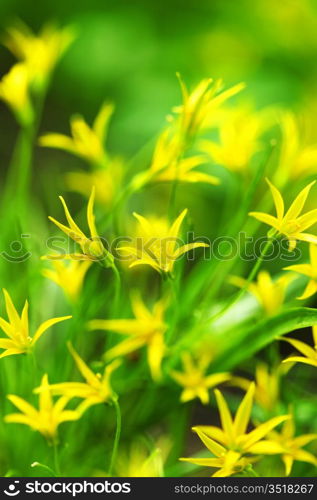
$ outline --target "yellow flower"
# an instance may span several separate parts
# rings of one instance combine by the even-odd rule
[[[28,70],[25,64],[20,63],[14,65],[6,75],[2,79],[0,82],[0,98],[7,103],[14,113],[18,122],[22,125],[27,125],[33,120],[33,111],[29,95],[29,75]]]
[[[311,242],[310,247],[310,264],[301,264],[289,266],[283,269],[299,273],[310,278],[310,279],[304,292],[298,299],[303,300],[308,298],[317,293],[317,246]]]
[[[62,288],[68,298],[72,301],[78,300],[81,292],[85,276],[88,270],[91,265],[91,261],[88,260],[84,261],[77,261],[73,260],[67,264],[61,261],[52,261],[53,269],[43,269],[42,273],[44,277],[48,278]]]
[[[239,107],[232,110],[224,111],[222,120],[219,125],[219,143],[211,140],[202,140],[200,143],[200,149],[211,157],[213,161],[233,171],[240,172],[247,169],[253,156],[261,149],[260,136],[263,132],[265,125],[263,116],[258,112],[252,112],[248,109]]]
[[[295,438],[295,427],[293,418],[283,423],[282,429],[280,433],[273,431],[269,434],[268,439],[258,443],[255,445],[257,453],[262,454],[272,454],[272,450],[277,450],[273,452],[275,454],[279,447],[279,453],[282,454],[282,458],[285,468],[285,475],[289,476],[291,472],[294,461],[302,461],[317,466],[317,459],[314,455],[301,448],[317,438],[317,434],[304,434]]]
[[[43,28],[39,35],[35,35],[24,23],[21,22],[7,29],[7,34],[4,43],[17,58],[25,63],[35,83],[40,86],[44,84],[49,76],[54,67],[65,51],[74,39],[74,33],[68,28],[58,30],[52,26],[47,26]]]
[[[197,465],[218,468],[220,470],[213,474],[213,477],[227,477],[243,470],[246,466],[252,462],[252,457],[243,455],[248,455],[257,454],[256,447],[259,442],[275,427],[290,417],[286,415],[275,417],[260,425],[250,432],[246,432],[250,417],[255,389],[255,385],[252,383],[249,388],[237,411],[235,418],[233,420],[226,402],[220,391],[215,390],[216,397],[219,410],[222,428],[211,426],[198,426],[193,428],[207,448],[216,457],[212,458],[182,458],[179,460],[190,462]]]
[[[85,382],[68,382],[53,384],[49,386],[51,393],[57,395],[61,395],[69,400],[73,398],[81,398],[85,400],[77,407],[77,411],[80,415],[89,408],[94,405],[105,403],[111,400],[114,396],[110,383],[110,378],[113,371],[119,366],[120,362],[117,360],[107,366],[106,367],[103,375],[94,373],[77,353],[70,343],[68,343],[68,347],[79,371],[85,380]],[[41,393],[43,389],[40,387],[34,390],[37,393]]]
[[[195,183],[204,182],[214,185],[220,184],[219,178],[194,170],[197,166],[206,162],[204,156],[199,155],[183,157],[185,152],[200,131],[208,126],[208,121],[218,108],[228,99],[243,89],[245,84],[239,84],[221,93],[222,80],[203,79],[190,94],[179,74],[177,74],[181,88],[183,100],[183,104],[172,109],[173,114],[167,117],[169,124],[158,138],[149,171],[139,173],[132,181],[132,186],[135,191],[147,183],[156,182],[167,182],[174,181]]]
[[[234,86],[225,91],[220,92],[223,85],[221,80],[214,81],[210,78],[203,79],[194,89],[190,94],[185,84],[178,73],[177,74],[181,87],[183,101],[182,105],[173,108],[173,112],[179,115],[177,123],[181,137],[186,141],[190,140],[205,126],[207,121],[215,110],[228,99],[242,90],[246,85],[241,83]],[[174,118],[170,117],[171,121]]]
[[[284,202],[281,194],[277,188],[267,179],[267,183],[269,184],[276,209],[277,217],[261,212],[251,212],[248,214],[263,222],[271,226],[279,234],[285,235],[289,242],[289,251],[293,250],[296,246],[296,240],[300,240],[317,244],[317,236],[302,232],[306,229],[313,225],[317,222],[317,209],[309,211],[306,214],[300,215],[302,211],[310,190],[316,181],[314,181],[305,187],[298,195],[291,205],[287,212],[285,214]]]
[[[105,167],[107,162],[107,157],[104,145],[110,118],[114,109],[113,105],[108,103],[104,103],[95,119],[92,127],[89,126],[81,116],[76,116],[72,117],[70,122],[72,137],[56,133],[48,133],[39,138],[39,143],[41,146],[61,149],[82,158],[95,166]]]
[[[180,398],[181,402],[186,402],[198,397],[203,404],[207,404],[209,401],[209,389],[223,382],[230,380],[231,376],[229,373],[219,373],[208,375],[205,374],[210,363],[210,355],[201,355],[196,361],[189,352],[184,352],[182,356],[183,372],[175,371],[171,371],[171,377],[184,388]]]
[[[163,458],[161,449],[157,447],[150,453],[144,444],[134,440],[129,449],[124,452],[121,452],[117,458],[116,473],[118,477],[163,477]]]
[[[52,222],[68,236],[81,246],[82,253],[69,254],[57,256],[55,255],[50,255],[44,258],[55,260],[56,259],[63,259],[87,260],[103,262],[106,267],[112,267],[114,262],[113,256],[106,250],[102,243],[101,239],[98,234],[95,223],[95,217],[93,212],[95,195],[95,189],[93,187],[87,207],[87,220],[90,233],[90,237],[88,237],[82,232],[73,219],[62,196],[59,197],[63,206],[69,227],[62,224],[52,217],[48,217]]]
[[[301,137],[299,123],[294,114],[289,111],[285,111],[280,114],[280,123],[282,134],[282,140],[279,163],[275,176],[276,184],[283,184],[289,179],[295,179],[301,176],[316,172],[317,168],[317,144],[305,144],[304,138]]]
[[[161,364],[166,349],[164,341],[164,336],[167,326],[164,322],[164,315],[167,305],[166,298],[156,302],[151,310],[146,306],[136,291],[131,297],[131,303],[133,312],[135,319],[92,320],[88,324],[89,329],[94,330],[100,330],[113,331],[120,334],[128,335],[127,339],[121,342],[107,352],[105,356],[107,360],[122,356],[135,351],[144,346],[147,346],[147,358],[151,374],[154,380],[158,380],[161,376]]]
[[[281,370],[278,368],[274,368],[270,370],[268,365],[262,362],[257,364],[255,374],[256,385],[255,392],[255,401],[264,409],[268,411],[272,411],[277,405],[279,400],[280,390],[280,386]]]
[[[32,338],[29,333],[28,307],[28,303],[26,300],[21,316],[19,315],[14,305],[8,292],[4,289],[3,291],[5,299],[6,309],[8,317],[8,321],[0,317],[0,327],[8,338],[6,339],[0,338],[0,348],[5,350],[0,354],[0,358],[12,355],[26,353],[30,352],[36,343],[46,330],[57,323],[71,318],[71,316],[67,316],[55,318],[46,321],[40,325],[33,336]]]
[[[292,278],[285,275],[273,281],[268,271],[260,271],[257,277],[257,281],[249,284],[246,280],[237,276],[232,276],[228,279],[230,283],[240,288],[243,288],[247,286],[247,290],[254,296],[267,314],[270,315],[277,313],[281,308],[284,302],[286,289]]]
[[[68,421],[74,421],[79,419],[82,415],[76,410],[67,410],[65,408],[71,398],[65,397],[61,397],[54,403],[51,395],[47,373],[42,377],[41,386],[41,390],[39,394],[39,410],[31,405],[25,400],[18,396],[12,395],[7,396],[11,403],[19,409],[21,413],[14,413],[4,417],[5,422],[10,423],[17,423],[26,425],[39,432],[51,443],[56,443],[58,438],[58,428],[61,423]]]
[[[284,360],[283,363],[297,363],[297,362],[310,365],[317,367],[317,326],[313,326],[312,329],[313,334],[314,348],[305,343],[301,341],[295,339],[287,338],[282,337],[280,340],[286,341],[299,351],[304,356],[291,356]]]
[[[180,158],[179,145],[177,139],[171,128],[167,128],[159,137],[155,148],[149,173],[140,175],[147,175],[150,182],[170,182],[176,180],[180,182],[188,182],[190,183],[203,182],[215,185],[220,183],[219,179],[208,174],[194,170],[198,166],[206,162],[205,156],[191,156],[184,158]]]
[[[114,199],[121,181],[123,170],[123,163],[121,159],[117,158],[110,158],[107,167],[99,168],[94,168],[89,172],[67,172],[64,177],[66,188],[70,191],[76,192],[88,198],[94,185],[96,189],[96,201],[106,206],[110,205]]]
[[[132,214],[138,220],[140,227],[139,233],[145,236],[137,239],[135,246],[122,246],[117,248],[118,251],[123,252],[127,257],[134,258],[129,267],[134,267],[140,265],[148,265],[159,272],[172,273],[175,262],[181,255],[195,248],[202,247],[208,247],[209,245],[205,243],[199,242],[182,245],[177,247],[177,241],[179,237],[180,229],[182,223],[187,213],[187,209],[184,209],[171,226],[161,221],[155,225],[151,224],[146,218],[136,213]]]

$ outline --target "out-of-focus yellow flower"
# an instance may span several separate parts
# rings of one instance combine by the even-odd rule
[[[95,223],[95,217],[93,212],[95,195],[95,189],[93,187],[87,207],[87,220],[90,233],[90,237],[88,237],[82,232],[73,219],[62,196],[59,197],[63,206],[69,227],[62,224],[52,217],[48,217],[52,222],[68,236],[81,246],[82,253],[54,255],[50,255],[43,258],[52,260],[61,259],[87,260],[103,262],[106,267],[112,267],[114,262],[113,256],[106,250],[97,231]]]
[[[222,112],[224,113],[219,125],[219,143],[211,140],[202,140],[200,143],[200,149],[211,157],[214,162],[223,166],[233,171],[240,172],[245,171],[249,166],[249,164],[254,155],[261,149],[260,137],[267,125],[264,119],[265,117],[259,112],[252,112],[244,107],[239,107]]]
[[[317,434],[305,434],[295,437],[295,427],[293,417],[283,424],[281,432],[271,431],[267,439],[255,444],[256,452],[259,454],[276,454],[276,450],[281,449],[278,453],[282,454],[282,458],[285,468],[285,475],[289,476],[291,472],[294,461],[302,461],[317,466],[317,458],[309,452],[303,449],[304,446],[317,439]]]
[[[58,428],[61,423],[68,421],[73,421],[77,420],[81,417],[81,413],[76,410],[67,410],[65,408],[71,398],[65,397],[61,397],[54,403],[51,394],[47,375],[45,374],[42,379],[41,386],[41,390],[39,394],[39,410],[31,405],[25,400],[15,395],[11,395],[7,396],[11,403],[19,409],[21,413],[16,413],[5,416],[4,420],[8,423],[17,423],[26,425],[39,432],[51,443],[56,443],[58,439]]]
[[[71,29],[67,28],[59,30],[52,26],[47,26],[43,28],[39,35],[35,35],[22,21],[7,29],[7,34],[5,38],[4,43],[15,56],[20,60],[24,62],[27,67],[32,79],[36,85],[41,86],[45,84],[50,74],[58,61],[74,39],[74,34]]]
[[[128,450],[119,454],[117,459],[116,470],[116,475],[119,477],[163,477],[164,475],[162,451],[157,447],[150,453],[144,444],[138,441],[134,441]]]
[[[216,458],[182,458],[179,460],[190,462],[202,466],[217,468],[219,469],[212,477],[227,477],[243,470],[248,464],[252,463],[252,457],[244,456],[258,454],[256,447],[267,434],[274,428],[290,417],[286,415],[275,417],[258,426],[250,432],[246,432],[250,417],[255,389],[255,385],[252,383],[249,388],[237,411],[235,418],[233,420],[226,402],[220,391],[216,389],[215,392],[221,420],[222,428],[211,426],[198,426],[193,428],[207,448]],[[278,447],[276,453],[279,453],[280,448]]]
[[[270,412],[275,408],[279,400],[281,369],[278,367],[270,371],[269,366],[264,363],[258,363],[255,372],[255,388],[254,399],[263,409]],[[232,384],[242,388],[243,390],[247,391],[253,382],[245,378],[241,377],[233,376],[230,381]]]
[[[196,167],[206,162],[206,158],[202,155],[198,155],[181,158],[178,138],[174,133],[171,128],[167,128],[160,136],[157,141],[149,171],[141,174],[136,179],[142,179],[143,178],[149,182],[169,182],[174,181],[194,183],[201,182],[216,185],[220,183],[219,179],[206,173],[197,171]]]
[[[195,248],[202,247],[208,247],[209,245],[202,242],[198,242],[182,245],[177,247],[181,225],[187,213],[187,209],[184,209],[171,226],[165,221],[160,220],[156,225],[151,224],[149,220],[142,216],[136,213],[133,214],[138,221],[140,226],[139,234],[143,234],[143,237],[136,238],[135,246],[120,246],[116,249],[128,258],[134,258],[129,267],[134,267],[140,265],[148,265],[159,272],[172,273],[176,260],[185,253]]]
[[[179,132],[184,141],[189,141],[206,125],[209,118],[216,109],[231,97],[238,93],[245,88],[245,83],[238,84],[224,91],[221,91],[223,84],[221,79],[214,81],[210,78],[203,79],[194,89],[190,94],[185,84],[178,73],[178,75],[181,88],[183,101],[182,105],[174,107],[173,111],[177,115],[177,125],[179,128]],[[171,116],[169,120],[174,120]]]
[[[153,182],[167,182],[174,181],[195,183],[202,182],[214,185],[219,184],[219,179],[206,173],[197,171],[196,167],[206,162],[205,157],[201,155],[187,156],[183,155],[201,130],[209,126],[208,122],[219,107],[227,100],[239,92],[244,88],[244,83],[239,84],[221,92],[222,80],[203,79],[190,94],[179,74],[177,74],[181,88],[183,100],[183,104],[172,109],[173,114],[167,117],[169,124],[158,138],[151,163],[150,169],[135,176],[132,182],[133,189],[138,189],[145,184]]]
[[[289,180],[293,180],[299,177],[313,173],[317,171],[317,144],[305,144],[305,141],[300,132],[300,124],[295,115],[289,111],[285,111],[280,114],[280,123],[282,134],[282,139],[279,162],[274,178],[275,182],[279,185],[282,185]]]
[[[48,278],[62,288],[67,297],[72,301],[76,301],[79,297],[82,289],[85,276],[88,270],[91,265],[91,261],[87,260],[85,261],[77,261],[73,260],[66,264],[65,262],[56,260],[52,262],[53,269],[43,269],[42,273],[44,277]]]
[[[272,279],[268,271],[261,270],[258,274],[256,282],[249,283],[244,279],[237,276],[232,276],[228,279],[230,283],[240,288],[246,288],[254,296],[267,314],[270,315],[277,313],[281,308],[284,302],[286,289],[292,278],[290,276],[284,275],[274,281]]]
[[[114,199],[121,181],[123,172],[123,161],[119,158],[109,158],[109,163],[107,163],[107,167],[99,168],[94,168],[89,172],[67,172],[64,177],[66,189],[79,193],[87,198],[89,198],[92,189],[95,185],[96,193],[96,201],[102,205],[109,206]]]
[[[52,393],[52,394],[61,395],[69,400],[73,398],[81,398],[85,400],[77,407],[77,412],[81,414],[94,405],[108,402],[115,396],[110,384],[110,378],[112,373],[120,364],[119,359],[106,366],[105,370],[103,375],[94,373],[77,353],[70,343],[68,343],[68,347],[78,369],[86,382],[68,382],[53,384],[48,387]],[[44,388],[40,387],[35,390],[35,392],[40,394]]]
[[[28,303],[26,300],[21,316],[19,315],[8,292],[4,288],[3,293],[4,293],[6,309],[8,317],[8,321],[0,317],[0,327],[8,338],[6,339],[0,338],[0,348],[5,350],[0,354],[0,358],[17,354],[29,353],[36,343],[46,330],[55,324],[71,318],[71,316],[67,316],[55,318],[46,321],[40,325],[32,337],[30,335],[29,330],[28,307]]]
[[[289,266],[283,269],[295,272],[301,274],[310,278],[310,280],[307,285],[305,290],[301,296],[297,299],[303,300],[309,298],[317,292],[317,248],[316,244],[310,243],[310,264],[300,264]]]
[[[313,326],[312,329],[313,334],[314,348],[305,343],[301,341],[295,339],[287,338],[282,337],[280,340],[286,341],[299,351],[304,356],[291,356],[284,360],[283,363],[297,363],[297,362],[310,365],[317,367],[317,326]]]
[[[210,363],[211,359],[210,355],[201,355],[196,361],[189,352],[184,352],[182,355],[183,372],[173,370],[170,374],[173,379],[184,388],[181,394],[180,400],[183,402],[187,402],[198,397],[203,404],[207,404],[209,401],[209,389],[216,386],[221,383],[230,380],[231,376],[229,373],[218,373],[207,375],[206,372]]]
[[[13,66],[8,73],[4,76],[0,82],[0,98],[7,103],[14,113],[18,122],[22,125],[27,125],[33,120],[33,111],[29,95],[29,74],[26,64],[18,63]]]
[[[108,103],[104,103],[94,121],[91,128],[80,115],[72,117],[70,123],[71,127],[72,137],[57,133],[48,133],[39,138],[39,145],[46,147],[61,149],[80,157],[97,167],[106,167],[107,161],[107,155],[105,150],[104,143],[107,132],[110,119],[114,109],[113,105]]]
[[[160,379],[161,375],[161,364],[166,348],[164,341],[164,336],[167,326],[164,322],[164,316],[168,301],[164,298],[156,302],[151,310],[146,306],[137,292],[131,295],[132,310],[135,318],[133,319],[94,320],[87,323],[90,330],[106,330],[129,336],[128,338],[106,352],[105,356],[107,360],[113,359],[127,354],[137,350],[144,346],[147,346],[147,355],[149,367],[154,380]]]
[[[285,212],[283,197],[278,189],[267,179],[267,183],[269,184],[276,209],[277,217],[261,212],[250,212],[249,215],[266,224],[272,226],[277,234],[286,236],[289,241],[289,251],[293,250],[296,246],[296,241],[299,240],[317,244],[317,236],[308,233],[304,233],[305,230],[317,222],[317,209],[312,210],[300,216],[307,198],[312,187],[316,181],[313,181],[302,190],[295,199],[286,213]]]

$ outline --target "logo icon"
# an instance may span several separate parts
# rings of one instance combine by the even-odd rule
[[[21,482],[17,480],[18,481],[15,481],[9,485],[7,490],[4,490],[5,495],[13,497],[13,496],[17,496],[20,492],[21,491],[17,489],[16,484],[18,484]]]

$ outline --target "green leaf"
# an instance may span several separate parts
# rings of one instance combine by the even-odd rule
[[[225,333],[227,337],[225,347],[218,355],[213,364],[213,371],[232,369],[238,364],[249,358],[257,352],[276,339],[280,336],[291,332],[295,330],[312,326],[317,324],[317,310],[309,308],[293,308],[287,310],[276,316],[264,319],[251,327],[241,331],[236,336],[234,331]],[[230,341],[227,340],[230,335]]]

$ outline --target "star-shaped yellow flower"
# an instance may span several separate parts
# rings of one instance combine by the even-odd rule
[[[147,356],[151,374],[154,380],[158,380],[161,376],[161,364],[166,348],[164,341],[164,336],[167,326],[164,321],[164,315],[167,305],[166,298],[156,302],[151,310],[145,305],[139,294],[135,292],[131,298],[131,303],[135,319],[130,319],[94,320],[87,323],[90,330],[102,330],[111,331],[128,336],[128,338],[107,351],[105,356],[108,361],[135,351],[144,346],[147,346]]]
[[[47,80],[58,61],[74,39],[74,34],[70,28],[66,28],[59,30],[52,25],[46,25],[37,36],[23,23],[20,21],[7,29],[7,33],[4,39],[4,43],[14,55],[26,65],[34,82],[38,86],[45,85]]]
[[[268,271],[263,270],[258,273],[256,282],[249,283],[244,279],[237,276],[231,276],[229,280],[230,283],[240,288],[247,286],[247,290],[255,297],[268,315],[276,314],[282,306],[285,298],[286,289],[292,278],[289,276],[285,275],[273,281]]]
[[[74,302],[78,300],[82,289],[85,276],[92,263],[90,260],[78,261],[73,260],[66,263],[59,260],[54,260],[52,263],[53,269],[43,269],[42,274],[45,277],[56,283],[64,292],[69,299]]]
[[[261,212],[250,212],[249,214],[265,224],[272,226],[277,234],[286,236],[289,241],[289,251],[293,250],[296,246],[296,241],[300,240],[317,244],[317,236],[303,232],[308,228],[315,224],[317,221],[317,209],[312,210],[300,216],[306,200],[312,187],[316,181],[313,181],[302,190],[295,199],[286,213],[285,212],[283,197],[277,188],[267,179],[267,182],[270,187],[276,210],[277,217]]]
[[[107,158],[104,143],[110,119],[113,113],[114,108],[112,104],[105,103],[101,108],[91,128],[82,117],[77,115],[71,118],[71,127],[72,137],[56,133],[49,133],[42,136],[39,140],[39,145],[46,147],[61,149],[80,157],[94,165],[101,166],[105,166]]]
[[[207,375],[206,372],[210,363],[210,355],[203,356],[202,354],[196,361],[189,352],[184,352],[182,356],[183,372],[173,370],[170,374],[173,379],[184,388],[180,398],[181,402],[187,402],[198,397],[203,404],[207,404],[209,401],[209,389],[216,386],[221,383],[230,380],[231,376],[229,373],[218,373]]]
[[[71,398],[65,397],[61,397],[54,403],[49,387],[48,376],[45,374],[42,379],[41,386],[39,393],[39,408],[37,409],[20,397],[15,395],[9,395],[8,398],[12,404],[18,408],[21,413],[15,413],[5,416],[4,420],[8,423],[17,423],[26,425],[39,432],[51,443],[56,443],[58,438],[58,428],[61,423],[68,421],[73,421],[77,420],[81,417],[81,413],[76,410],[67,410],[65,408]]]
[[[120,362],[117,360],[105,367],[104,375],[96,374],[92,371],[78,354],[70,343],[68,343],[68,347],[79,371],[85,380],[85,382],[64,382],[50,385],[49,388],[52,394],[63,396],[69,400],[73,398],[81,398],[85,400],[78,406],[77,411],[81,414],[93,405],[105,403],[111,400],[114,394],[110,384],[110,378],[113,371],[119,366]],[[36,393],[41,393],[43,387],[40,387],[35,390]]]
[[[6,339],[0,337],[0,348],[5,350],[0,354],[0,358],[17,354],[29,353],[36,343],[46,330],[55,324],[71,318],[71,316],[67,316],[49,319],[40,325],[33,336],[32,338],[29,332],[28,303],[26,300],[21,316],[19,315],[8,292],[4,289],[3,291],[5,299],[6,309],[8,317],[8,321],[0,317],[0,327],[8,338]]]
[[[310,278],[310,279],[304,292],[298,299],[303,300],[308,298],[317,293],[317,245],[312,243],[310,245],[310,264],[300,264],[289,266],[283,269],[295,272],[301,274]]]
[[[243,172],[248,168],[253,157],[262,147],[260,141],[260,137],[267,125],[267,120],[265,114],[253,111],[245,106],[241,106],[223,110],[219,125],[219,142],[208,140],[202,140],[199,145],[201,150],[209,155],[214,162],[234,172]]]
[[[179,73],[177,74],[181,87],[183,101],[182,105],[173,107],[173,112],[179,115],[178,120],[181,134],[185,141],[190,139],[195,136],[200,129],[204,127],[210,116],[219,106],[231,97],[238,93],[246,87],[244,83],[238,84],[222,92],[223,82],[219,79],[215,81],[211,78],[202,79],[192,92],[189,92]]]
[[[177,246],[179,238],[180,230],[181,225],[187,213],[187,209],[184,209],[171,226],[166,223],[165,225],[161,223],[156,226],[152,224],[144,217],[136,213],[133,214],[138,221],[140,226],[139,234],[144,234],[143,238],[138,238],[136,242],[135,246],[120,246],[116,249],[127,257],[134,258],[129,267],[134,267],[140,265],[148,265],[159,272],[172,273],[176,260],[185,253],[195,248],[202,247],[208,247],[209,245],[202,242],[198,242]]]
[[[301,448],[313,441],[317,439],[317,434],[305,434],[295,437],[295,430],[294,419],[292,418],[283,424],[280,434],[276,431],[271,431],[267,439],[256,444],[254,449],[260,454],[272,454],[272,449],[274,454],[275,454],[279,447],[280,449],[279,453],[282,455],[282,459],[285,467],[285,475],[289,476],[291,472],[294,461],[302,461],[317,466],[317,459],[313,454]]]
[[[264,363],[257,363],[255,371],[255,387],[254,400],[265,410],[271,412],[279,401],[280,389],[280,380],[283,370],[281,369],[281,365],[270,369],[268,365]],[[245,378],[237,376],[233,376],[230,381],[230,384],[237,386],[247,391],[253,382]]]
[[[87,207],[87,220],[90,233],[90,238],[85,235],[74,221],[62,196],[59,197],[62,203],[68,224],[68,227],[58,221],[52,217],[48,217],[52,222],[68,236],[81,246],[82,253],[77,254],[55,255],[50,255],[43,258],[54,260],[59,259],[66,259],[85,260],[98,261],[104,263],[106,267],[112,267],[114,264],[113,256],[106,250],[97,231],[95,223],[95,217],[93,211],[95,195],[95,189],[93,187]]]
[[[208,449],[214,456],[213,458],[182,458],[179,460],[186,461],[201,466],[205,466],[219,469],[212,477],[227,477],[243,470],[248,464],[252,463],[252,457],[248,456],[257,454],[256,445],[275,427],[290,417],[286,415],[275,417],[262,424],[258,425],[254,430],[247,432],[247,428],[250,418],[254,394],[255,386],[252,382],[237,411],[235,418],[233,420],[226,402],[220,391],[215,390],[216,397],[219,410],[222,428],[211,426],[198,426],[193,429]]]

